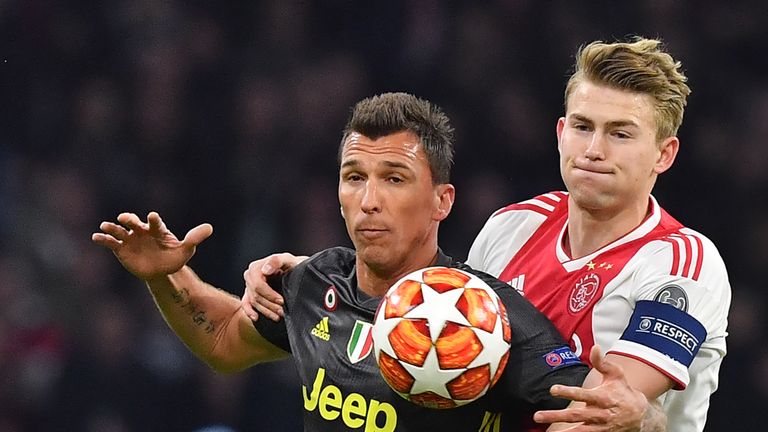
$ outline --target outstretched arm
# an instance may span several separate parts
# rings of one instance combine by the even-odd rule
[[[574,401],[564,410],[538,411],[533,418],[540,423],[553,423],[548,431],[568,431],[573,432],[606,431],[662,432],[666,430],[666,417],[655,398],[671,387],[671,382],[657,371],[643,364],[648,370],[642,369],[636,365],[625,361],[639,362],[619,356],[602,356],[599,347],[595,346],[590,353],[590,360],[593,366],[582,387],[573,387],[557,385],[552,387],[551,392],[554,396],[562,397]]]
[[[202,224],[189,231],[183,240],[179,240],[165,225],[157,213],[151,212],[147,218],[147,222],[143,222],[135,214],[123,213],[118,216],[118,223],[104,222],[100,225],[102,232],[91,235],[94,242],[110,249],[129,272],[146,282],[165,320],[192,352],[218,371],[231,372],[243,369],[258,362],[272,360],[288,355],[261,337],[243,311],[237,298],[202,281],[186,264],[194,253],[197,246],[212,234],[212,227],[208,224]]]

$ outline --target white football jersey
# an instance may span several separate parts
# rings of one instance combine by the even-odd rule
[[[499,210],[491,216],[475,240],[466,263],[507,282],[530,301],[552,321],[577,354],[588,364],[591,347],[597,343],[605,351],[637,359],[659,370],[675,382],[675,391],[667,392],[661,400],[668,417],[668,431],[703,431],[710,397],[717,387],[719,366],[726,352],[727,315],[731,299],[731,291],[724,263],[713,243],[703,235],[682,225],[661,208],[652,196],[650,202],[651,214],[634,230],[590,255],[574,260],[562,248],[568,220],[568,195],[564,192],[552,192]]]

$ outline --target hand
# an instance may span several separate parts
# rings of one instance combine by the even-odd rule
[[[212,234],[213,229],[210,224],[202,224],[190,230],[182,241],[169,231],[157,212],[152,212],[148,214],[146,223],[141,221],[138,216],[132,213],[121,213],[117,218],[118,224],[104,221],[100,225],[101,232],[92,234],[92,241],[111,250],[126,269],[138,278],[147,281],[179,271],[189,260],[195,252],[197,246]]]
[[[549,423],[562,422],[573,423],[584,422],[562,430],[575,432],[600,431],[640,431],[646,412],[649,408],[649,402],[643,393],[633,388],[628,384],[622,367],[607,360],[603,357],[598,346],[594,346],[590,354],[590,360],[594,368],[602,374],[602,382],[596,387],[589,389],[559,385],[553,385],[550,391],[553,396],[566,398],[576,402],[564,410],[539,411],[534,416],[534,420],[539,423]]]
[[[274,254],[250,263],[248,269],[244,272],[245,288],[241,303],[247,315],[254,321],[258,320],[259,313],[276,322],[280,320],[283,315],[283,297],[271,288],[266,281],[268,276],[277,275],[290,270],[307,257],[298,257],[288,253]]]

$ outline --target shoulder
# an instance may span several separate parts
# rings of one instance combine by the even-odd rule
[[[636,300],[651,300],[669,304],[693,316],[706,327],[710,337],[717,337],[725,335],[728,312],[731,300],[731,288],[725,264],[717,248],[711,240],[704,235],[689,228],[681,227],[654,237],[640,249],[634,259],[633,284]]]
[[[332,277],[345,277],[354,272],[355,260],[355,251],[349,248],[343,247],[333,247],[316,253],[306,260],[302,262],[284,276],[283,281],[283,285],[290,290],[290,287],[304,285],[313,279],[323,280],[324,281]],[[308,279],[307,276],[313,276]]]
[[[567,192],[549,192],[521,202],[509,205],[498,210],[492,214],[481,231],[480,236],[489,236],[495,238],[501,236],[507,239],[511,236],[530,234],[547,221],[561,219],[557,216],[567,215]]]
[[[663,231],[649,238],[647,242],[638,252],[639,262],[646,271],[684,278],[694,281],[708,281],[719,278],[727,278],[727,271],[723,260],[715,244],[706,236],[692,229],[680,226],[681,227]]]
[[[530,238],[545,225],[559,223],[566,219],[568,196],[565,192],[550,192],[500,209],[492,214],[476,237],[470,249],[468,256],[468,263],[477,268],[481,268],[494,274],[500,274],[509,261]]]
[[[510,286],[497,278],[483,271],[478,270],[464,263],[456,261],[452,261],[449,266],[450,267],[458,269],[471,274],[479,278],[495,291],[498,292],[503,292],[508,290],[511,292],[515,291]]]
[[[508,216],[517,212],[532,212],[540,214],[546,217],[556,211],[562,205],[566,204],[568,195],[566,192],[558,191],[554,191],[548,193],[542,194],[527,200],[508,205],[494,212],[491,218],[507,214]]]
[[[346,274],[354,269],[355,261],[355,250],[344,247],[332,247],[316,253],[296,267],[296,270],[313,271],[319,271],[325,273],[337,273]]]

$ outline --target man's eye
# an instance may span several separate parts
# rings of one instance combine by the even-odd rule
[[[402,183],[404,180],[402,178],[393,176],[389,178],[389,181],[393,183]]]

